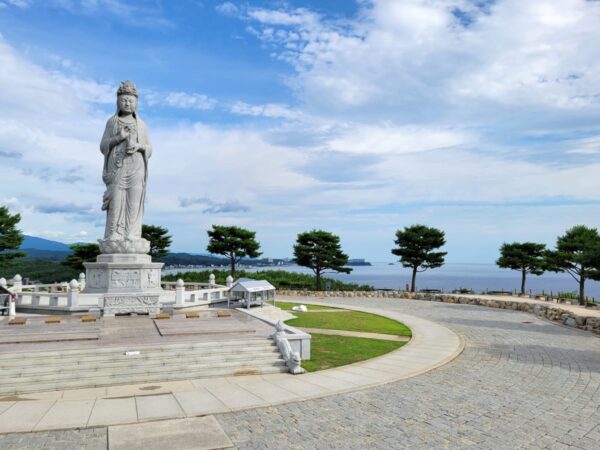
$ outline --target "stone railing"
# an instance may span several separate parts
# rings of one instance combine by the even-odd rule
[[[209,283],[199,283],[195,282],[187,283],[180,279],[175,282],[162,282],[161,284],[164,289],[168,291],[175,290],[175,302],[174,306],[179,308],[201,303],[207,303],[227,301],[228,296],[229,286],[218,285],[214,281],[214,275],[209,279]]]
[[[315,297],[335,297],[350,298],[354,297],[369,298],[391,298],[419,300],[482,306],[503,309],[508,309],[528,312],[553,321],[558,321],[568,326],[600,334],[600,314],[587,314],[584,308],[577,312],[565,308],[556,303],[533,301],[528,301],[523,297],[513,300],[509,297],[503,298],[486,298],[486,296],[451,294],[415,293],[400,291],[311,291],[279,290],[277,295],[290,296]]]
[[[67,286],[66,291],[41,290],[44,288],[38,285],[34,286],[24,286],[20,289],[14,291],[17,297],[17,307],[30,307],[34,308],[41,307],[60,307],[69,309],[73,309],[79,307],[79,302],[80,286],[77,280],[72,280]]]

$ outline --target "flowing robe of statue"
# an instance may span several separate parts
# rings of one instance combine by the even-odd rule
[[[104,156],[103,181],[107,185],[103,198],[102,210],[107,210],[107,216],[104,241],[137,241],[141,240],[142,223],[148,167],[148,160],[152,154],[152,149],[145,124],[135,113],[127,117],[120,117],[118,112],[108,120],[99,148]],[[119,136],[123,128],[129,133],[129,137],[120,143]],[[140,149],[133,152],[128,151],[134,144],[138,144]]]

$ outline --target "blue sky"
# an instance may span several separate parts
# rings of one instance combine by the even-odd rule
[[[134,80],[140,92],[140,114],[148,124],[155,151],[151,160],[145,222],[169,227],[174,236],[174,251],[203,252],[206,246],[206,229],[214,223],[239,225],[255,230],[266,256],[290,257],[296,234],[317,227],[340,234],[343,246],[351,257],[390,262],[395,229],[420,222],[446,230],[449,262],[494,262],[501,242],[529,240],[553,244],[557,235],[576,223],[597,227],[600,219],[600,47],[600,2],[580,0],[476,0],[244,1],[0,0],[0,165],[0,203],[21,214],[25,233],[65,242],[94,241],[103,234],[101,159],[98,146],[105,121],[114,110],[116,88],[122,79]]]

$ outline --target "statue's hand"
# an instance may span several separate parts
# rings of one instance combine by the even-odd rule
[[[126,149],[128,154],[132,154],[138,151],[145,151],[145,147],[142,145],[136,143]]]
[[[120,133],[119,131],[118,138],[119,142],[123,142],[125,140],[129,137],[129,133],[127,129],[123,128],[121,128]]]

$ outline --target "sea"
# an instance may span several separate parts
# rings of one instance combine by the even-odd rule
[[[449,292],[456,289],[465,288],[478,292],[495,291],[511,291],[520,290],[521,276],[520,272],[507,269],[501,269],[493,264],[448,263],[440,268],[425,271],[417,274],[417,290],[426,289],[437,289]],[[411,278],[411,270],[402,267],[400,263],[373,262],[371,266],[353,266],[351,274],[333,273],[326,273],[327,277],[345,282],[370,285],[377,289],[405,289]],[[528,275],[526,286],[527,291],[535,294],[539,293],[578,292],[578,284],[569,274],[548,272],[541,276]],[[266,270],[283,270],[302,273],[313,273],[310,269],[294,265],[270,267],[242,268],[249,271]],[[590,280],[586,282],[586,296],[596,299],[600,299],[600,282]],[[173,269],[166,272],[173,273],[195,269]]]

